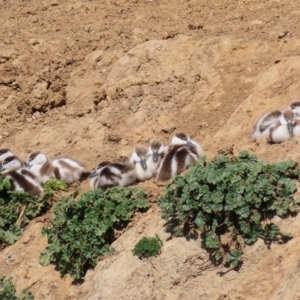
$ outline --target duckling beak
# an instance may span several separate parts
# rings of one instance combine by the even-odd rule
[[[29,169],[33,166],[28,163],[24,163],[24,165],[26,169]]]
[[[196,147],[191,141],[188,141],[187,144],[188,146],[193,148]]]
[[[292,121],[288,121],[287,123],[287,127],[289,132],[293,132],[293,126],[291,122]]]
[[[154,152],[153,153],[153,161],[156,162],[158,161],[158,152],[156,151]]]
[[[142,166],[145,170],[147,167],[147,166],[145,158],[143,158],[143,160],[142,158],[140,162]]]
[[[0,173],[6,170],[2,165],[0,168]]]
[[[98,172],[96,171],[93,172],[87,177],[91,178],[96,177],[98,174]]]

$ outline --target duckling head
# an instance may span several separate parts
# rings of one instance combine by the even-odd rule
[[[0,171],[1,173],[5,173],[11,171],[16,170],[23,167],[23,164],[21,160],[17,157],[13,155],[8,157],[3,161],[1,168],[0,166]]]
[[[27,163],[25,163],[25,167],[29,169],[34,165],[44,165],[48,163],[48,157],[43,152],[37,151],[35,151],[31,153],[28,158]]]
[[[10,156],[13,156],[14,155],[11,150],[7,148],[2,148],[4,149],[0,149],[0,162],[6,160],[4,159]]]
[[[283,116],[283,121],[282,123],[287,125],[288,130],[289,132],[293,132],[293,127],[296,123],[297,122],[296,117],[293,111],[289,109],[284,111],[283,110],[282,118]]]
[[[93,172],[87,177],[92,178],[98,176],[103,168],[112,163],[108,161],[104,161],[104,162],[99,163],[96,168],[94,172]]]
[[[143,169],[147,169],[147,166],[146,161],[149,156],[147,148],[143,146],[139,146],[135,148],[134,152],[133,152],[131,157],[134,163],[140,163]]]
[[[152,155],[154,163],[155,162],[157,162],[159,158],[159,154],[163,153],[164,151],[164,146],[159,140],[155,140],[151,142],[150,145],[148,152],[149,152],[149,155]]]
[[[171,143],[173,145],[186,145],[193,148],[196,147],[192,142],[190,139],[190,137],[186,134],[182,132],[178,133],[176,133],[173,137]]]
[[[290,104],[290,108],[293,112],[300,113],[300,101],[295,101],[291,103]]]

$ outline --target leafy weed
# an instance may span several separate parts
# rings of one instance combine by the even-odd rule
[[[245,244],[253,244],[259,237],[269,241],[280,240],[284,241],[291,238],[290,234],[282,233],[277,225],[273,224],[270,220],[275,214],[282,217],[299,211],[299,199],[294,199],[294,195],[297,189],[294,179],[299,179],[299,168],[294,161],[289,160],[272,164],[268,164],[257,159],[256,155],[250,154],[246,151],[242,151],[236,158],[226,152],[207,163],[205,156],[183,176],[176,176],[173,181],[166,185],[165,194],[159,199],[158,204],[161,209],[163,219],[168,221],[166,229],[174,236],[190,235],[200,232],[203,239],[203,247],[209,251],[215,263],[223,263],[228,266],[239,267],[242,263],[242,250]],[[224,242],[224,236],[229,237],[229,242]]]

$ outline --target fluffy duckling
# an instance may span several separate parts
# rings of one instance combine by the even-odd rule
[[[282,112],[278,110],[270,112],[268,112],[263,114],[258,120],[254,126],[253,131],[251,137],[254,139],[256,139],[263,136],[268,136],[269,134],[270,128],[278,121],[282,114]]]
[[[165,156],[162,161],[159,167],[156,177],[157,181],[166,181],[172,178],[186,170],[191,164],[195,164],[198,160],[199,157],[203,155],[203,150],[201,146],[197,143],[189,138],[189,136],[184,133],[176,133],[172,139],[171,144],[167,149]]]
[[[85,174],[84,175],[85,166],[81,163],[73,159],[65,157],[59,158],[48,159],[47,155],[40,151],[35,151],[30,154],[27,161],[26,167],[39,178],[40,182],[45,182],[50,179],[55,178],[59,180],[68,184],[72,184],[76,181],[81,180]]]
[[[135,167],[133,164],[116,163],[112,163],[107,161],[101,163],[97,166],[95,171],[89,176],[91,178],[90,183],[91,189],[94,190],[100,188],[104,188],[116,186],[121,186],[125,187],[130,185],[136,182],[137,178]]]
[[[186,134],[182,132],[178,133],[176,133],[173,137],[171,141],[171,146],[188,146],[190,150],[194,153],[199,157],[203,155],[203,151],[204,152],[202,148],[198,143],[193,140],[191,140],[189,136]],[[168,148],[165,150],[168,151]]]
[[[291,110],[289,109],[284,111],[283,111],[282,115],[276,123],[275,125],[270,128],[268,142],[272,144],[273,143],[280,143],[284,141],[292,138],[297,135],[300,135],[300,124],[296,114]]]
[[[293,112],[299,116],[300,116],[300,101],[295,101],[291,103],[289,107]]]
[[[38,182],[38,179],[28,170],[23,167],[23,163],[18,157],[14,156],[9,156],[4,160],[1,169],[0,167],[0,171],[4,176],[4,177],[9,179],[11,182],[14,190],[17,190],[27,192],[29,195],[42,197],[43,193],[43,189]]]
[[[165,147],[159,140],[155,140],[151,142],[149,147],[148,150],[148,154],[149,156],[146,162],[147,166],[147,167],[153,175],[154,176],[155,176],[160,163],[164,156],[165,152]]]
[[[4,149],[0,149],[0,164],[2,164],[5,159],[10,156],[13,156],[14,155],[12,151],[11,150],[7,148],[2,148]]]
[[[153,177],[153,174],[149,168],[148,169],[147,161],[150,155],[147,148],[143,146],[137,146],[132,153],[129,158],[128,162],[135,165],[137,176],[138,181],[144,181],[149,179]]]
[[[39,180],[39,181],[44,183],[45,182],[49,180],[49,179],[56,178],[55,173],[55,172],[58,173],[58,170],[55,170],[54,167],[51,162],[48,158],[43,152],[39,151],[35,151],[31,153],[30,153],[26,163],[25,164],[26,168],[30,170]]]

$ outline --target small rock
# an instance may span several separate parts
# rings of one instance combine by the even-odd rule
[[[29,44],[34,45],[38,44],[39,43],[38,40],[37,40],[33,38],[29,40]]]
[[[59,1],[56,0],[52,0],[50,4],[52,6],[58,6],[59,5]]]
[[[9,133],[7,132],[3,132],[3,135],[6,137],[10,136],[9,135]]]
[[[33,115],[36,119],[40,118],[41,115],[39,111],[36,111]]]
[[[37,23],[38,21],[38,20],[37,16],[32,16],[31,20],[33,24],[34,23]]]
[[[108,140],[112,142],[116,142],[116,143],[120,141],[122,138],[120,135],[116,134],[111,134],[108,136]]]
[[[25,119],[27,120],[26,121],[29,123],[30,123],[34,120],[30,117],[29,117]]]
[[[283,32],[278,35],[278,39],[281,39],[285,37],[285,36],[290,34],[290,32],[289,31],[285,31]]]

